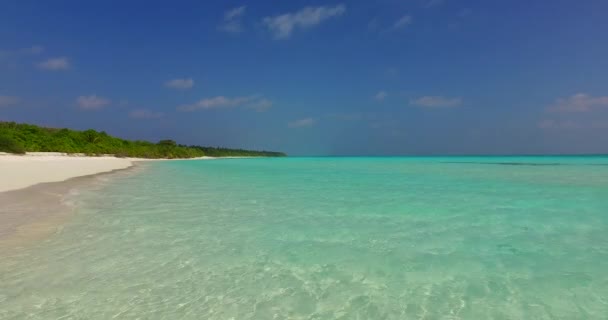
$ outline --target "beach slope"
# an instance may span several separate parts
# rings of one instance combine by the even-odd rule
[[[20,155],[0,154],[0,192],[21,189],[40,183],[62,181],[76,177],[96,174],[130,167],[134,164],[130,159],[107,156],[99,157],[75,156],[67,156],[59,153],[55,154],[50,153],[42,154],[34,154]]]

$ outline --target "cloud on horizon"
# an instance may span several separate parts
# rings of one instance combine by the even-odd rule
[[[300,119],[289,122],[288,125],[289,128],[296,128],[309,127],[313,126],[316,122],[316,120],[312,118],[302,118],[304,119]]]
[[[604,108],[608,109],[608,96],[593,97],[587,94],[583,93],[579,93],[566,98],[561,98],[557,99],[555,103],[547,108],[547,111],[554,112],[565,113],[569,113],[588,112]]]
[[[109,104],[110,104],[111,100],[92,94],[94,95],[84,96],[79,96],[76,101],[78,107],[83,110],[98,110]]]
[[[544,118],[538,122],[537,127],[544,130],[570,130],[593,129],[608,129],[608,96],[601,96],[595,97],[585,93],[579,93],[565,98],[559,98],[551,105],[545,108]]]
[[[409,101],[410,105],[413,105],[426,108],[447,108],[460,106],[462,103],[462,98],[458,97],[454,98],[448,98],[440,96],[425,96],[415,99]]]
[[[242,24],[241,20],[245,13],[247,8],[244,4],[243,6],[237,7],[227,11],[224,15],[223,21],[218,27],[218,29],[229,33],[238,33],[242,32]]]
[[[178,89],[182,90],[191,89],[194,85],[194,80],[191,78],[186,78],[182,79],[173,79],[166,82],[165,81],[165,86],[169,88]]]
[[[226,108],[242,107],[255,110],[259,112],[265,111],[272,107],[273,103],[269,100],[258,95],[251,95],[253,96],[236,97],[232,98],[223,96],[217,96],[215,97],[202,99],[195,103],[188,105],[184,105],[177,107],[177,111],[187,112],[191,112],[199,110],[217,109]]]
[[[325,6],[313,7],[306,7],[296,12],[283,14],[270,17],[265,17],[262,22],[274,35],[275,39],[289,39],[294,29],[306,29],[311,28],[330,18],[340,16],[346,12],[346,5],[340,4],[332,7]]]
[[[39,68],[51,71],[55,71],[66,70],[70,68],[70,64],[68,58],[66,57],[59,57],[57,58],[51,58],[38,64]]]

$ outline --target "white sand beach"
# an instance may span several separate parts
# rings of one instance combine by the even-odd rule
[[[76,177],[96,174],[115,170],[128,168],[133,165],[133,159],[119,158],[108,156],[98,157],[76,156],[67,155],[59,153],[31,153],[26,155],[20,155],[0,154],[0,192],[21,189],[40,183],[62,181]]]
[[[110,155],[106,156],[89,156],[50,152],[34,152],[23,155],[17,155],[0,152],[0,192],[22,189],[34,185],[41,183],[62,181],[77,177],[97,174],[132,167],[135,162],[146,161],[169,160],[167,159],[118,158]],[[186,159],[170,159],[173,160],[196,160],[215,159],[217,158],[204,156],[196,158]],[[239,157],[229,157],[232,158],[241,158]]]
[[[33,239],[55,231],[64,219],[69,215],[73,208],[67,206],[60,200],[74,187],[89,183],[93,179],[72,179],[74,178],[87,177],[133,167],[137,162],[162,161],[169,159],[119,158],[112,156],[92,156],[46,152],[36,152],[23,155],[17,155],[0,152],[0,249],[4,247],[13,247],[18,244],[22,244],[27,239]],[[212,157],[200,157],[188,159],[170,159],[174,161],[185,160],[200,160],[217,159]]]

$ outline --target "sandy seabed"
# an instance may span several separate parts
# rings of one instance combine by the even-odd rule
[[[75,188],[83,186],[93,181],[97,175],[106,174],[131,168],[137,165],[153,159],[125,158],[118,158],[111,156],[92,157],[81,155],[71,155],[59,153],[29,153],[25,155],[16,155],[0,153],[0,247],[15,247],[23,244],[29,240],[42,237],[57,230],[61,223],[74,209],[67,205],[62,201],[68,193]],[[210,156],[196,159],[212,159]]]

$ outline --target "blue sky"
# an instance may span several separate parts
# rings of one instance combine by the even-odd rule
[[[317,1],[17,1],[0,2],[0,120],[82,129],[93,128],[126,138],[153,140],[172,138],[181,143],[278,150],[295,155],[504,154],[561,153],[608,153],[608,1],[468,1],[446,0]]]

